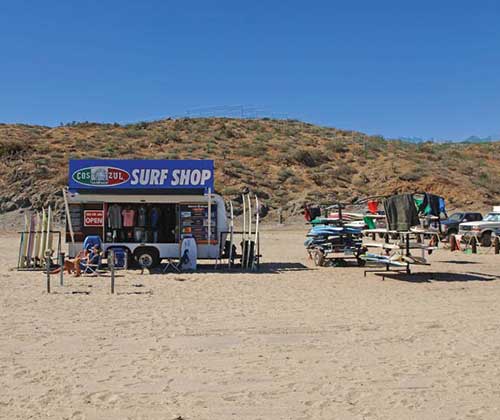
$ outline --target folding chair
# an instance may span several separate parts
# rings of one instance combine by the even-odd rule
[[[182,272],[181,271],[180,265],[181,267],[181,261],[176,262],[174,259],[175,258],[167,258],[167,263],[163,269],[163,273],[166,273],[169,268],[171,268],[178,273]]]
[[[93,249],[96,247],[100,250],[102,249],[102,245],[100,236],[96,235],[89,235],[84,239],[83,246],[84,250],[88,251],[87,256],[81,259],[80,264],[81,274],[99,275],[98,271],[101,266],[102,260],[102,251],[97,252]]]
[[[95,275],[100,276],[99,270],[101,266],[102,258],[102,252],[95,252],[91,250],[87,257],[81,260],[80,263],[81,274]]]

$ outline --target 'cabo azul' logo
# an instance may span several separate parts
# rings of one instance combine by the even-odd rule
[[[72,179],[80,184],[99,187],[114,186],[122,184],[128,181],[130,177],[129,173],[125,170],[113,167],[101,166],[83,168],[73,173]]]

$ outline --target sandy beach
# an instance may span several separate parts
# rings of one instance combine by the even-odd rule
[[[373,273],[364,278],[362,267],[314,268],[303,248],[305,228],[295,230],[267,229],[262,236],[263,265],[260,273],[141,274],[134,271],[119,274],[115,296],[109,293],[109,277],[65,277],[66,285],[60,288],[57,277],[52,282],[53,294],[45,294],[45,277],[40,273],[14,271],[18,244],[17,236],[4,233],[0,242],[1,305],[0,310],[0,419],[142,419],[183,420],[262,419],[442,419],[500,419],[500,256],[454,254],[444,250],[431,255],[432,266],[415,269],[422,273],[411,278],[400,275],[383,280]]]

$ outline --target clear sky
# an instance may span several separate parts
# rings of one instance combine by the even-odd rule
[[[57,125],[61,122],[76,121],[130,122],[183,114],[194,108],[230,105],[246,105],[316,123],[392,137],[411,136],[461,139],[470,135],[500,135],[500,0],[434,0],[406,1],[402,0],[232,1],[104,0],[97,1],[1,0],[0,8],[0,121]]]

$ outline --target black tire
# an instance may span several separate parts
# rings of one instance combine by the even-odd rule
[[[483,247],[487,247],[491,246],[492,241],[491,236],[491,232],[487,231],[488,232],[484,232],[481,236],[481,241],[480,239],[481,244]]]
[[[318,266],[323,266],[325,262],[325,256],[323,252],[320,250],[318,249],[314,251],[313,256],[313,260],[315,265]]]
[[[142,248],[134,252],[134,257],[139,267],[149,269],[153,268],[159,265],[160,261],[159,254],[157,250],[153,248]]]
[[[366,261],[365,260],[361,258],[357,258],[357,265],[360,267],[364,267],[366,265]]]

